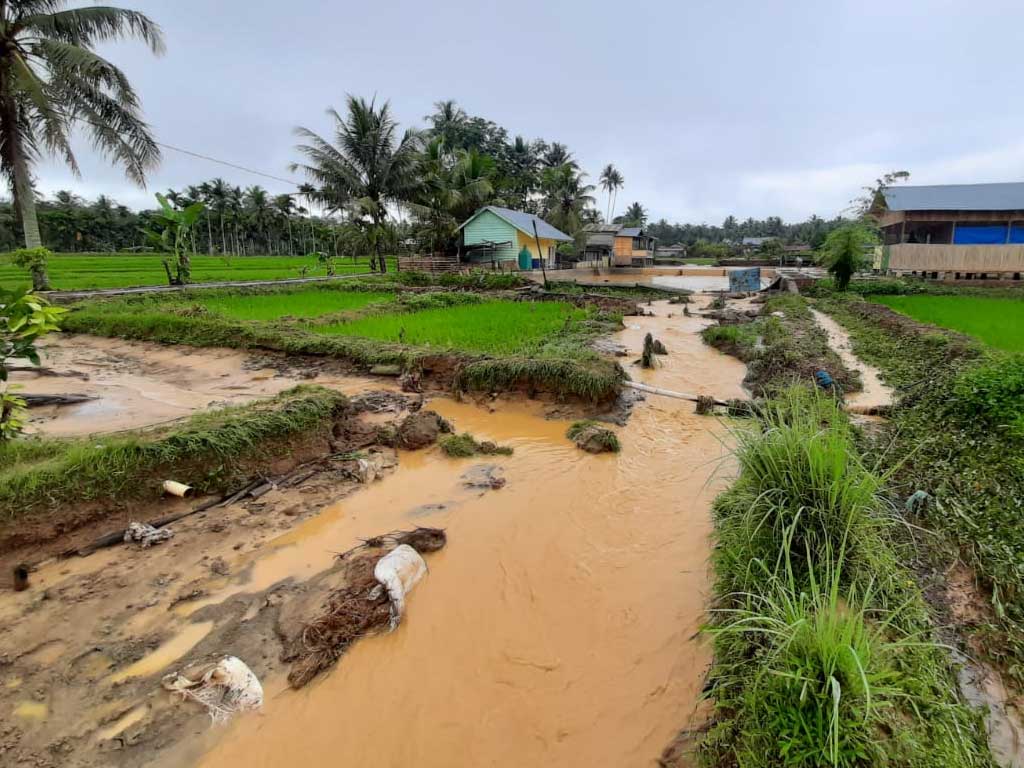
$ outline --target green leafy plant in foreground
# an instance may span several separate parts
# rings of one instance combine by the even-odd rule
[[[50,306],[46,299],[23,290],[0,290],[0,384],[3,388],[0,392],[0,441],[8,440],[18,434],[24,426],[23,417],[25,401],[12,393],[8,384],[8,367],[11,359],[26,359],[34,365],[40,364],[35,344],[41,336],[59,329],[58,320],[67,310]]]

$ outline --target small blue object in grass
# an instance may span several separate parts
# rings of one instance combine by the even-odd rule
[[[819,370],[815,372],[814,377],[817,385],[824,390],[831,390],[834,386],[834,382],[829,373],[823,370]]]

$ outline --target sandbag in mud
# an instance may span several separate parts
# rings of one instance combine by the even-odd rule
[[[263,702],[263,690],[259,679],[243,661],[233,656],[226,656],[197,680],[190,679],[180,674],[172,674],[165,676],[162,682],[164,688],[186,699],[193,700],[206,708],[214,723],[225,723],[234,713],[261,709]]]

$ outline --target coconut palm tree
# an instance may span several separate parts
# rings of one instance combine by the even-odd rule
[[[270,247],[270,240],[268,232],[268,224],[271,212],[269,196],[266,190],[260,186],[256,185],[250,187],[245,191],[244,196],[250,220],[263,240],[264,246],[269,253]]]
[[[20,212],[27,248],[42,247],[29,166],[46,156],[59,156],[77,176],[79,169],[69,138],[76,125],[88,134],[97,150],[125,168],[128,178],[143,186],[146,173],[157,165],[161,156],[147,124],[142,120],[139,100],[124,72],[94,51],[99,44],[128,37],[140,38],[156,55],[164,51],[161,29],[143,13],[109,6],[67,9],[65,0],[6,0],[0,3],[0,170],[9,180]]]
[[[585,174],[579,173],[571,162],[557,167],[546,169],[542,176],[542,185],[545,194],[544,207],[544,218],[560,230],[575,237],[579,235],[585,217],[584,210],[594,204],[593,186],[584,183]]]
[[[225,230],[225,214],[229,207],[231,189],[228,183],[222,178],[218,177],[208,184],[208,190],[211,209],[217,212],[220,222],[221,244],[221,254],[226,254],[228,251]]]
[[[622,217],[620,217],[620,222],[629,226],[642,227],[646,225],[648,216],[646,209],[638,202],[634,202],[627,208]]]
[[[453,100],[442,100],[434,103],[435,113],[424,117],[431,125],[430,132],[434,137],[442,139],[446,147],[454,149],[459,147],[462,132],[468,119],[466,112]]]
[[[422,138],[416,130],[408,129],[400,136],[388,102],[377,107],[375,100],[368,101],[349,95],[346,100],[347,114],[343,116],[332,108],[327,111],[335,124],[334,143],[301,126],[295,133],[306,142],[297,146],[298,152],[305,158],[305,162],[291,164],[291,171],[302,171],[315,186],[314,193],[317,201],[329,207],[346,207],[357,220],[369,218],[372,223],[374,251],[371,257],[371,268],[386,272],[386,262],[380,252],[380,239],[388,212],[387,205],[411,200],[418,183],[418,164]]]
[[[276,195],[273,201],[273,208],[277,215],[284,219],[287,226],[289,255],[294,255],[293,239],[291,221],[294,214],[295,203],[292,197],[287,194]]]
[[[615,168],[613,164],[608,164],[602,171],[599,178],[601,187],[608,193],[607,221],[611,223],[614,210],[613,193],[617,194],[617,190],[622,187],[624,183],[624,179],[621,173]]]
[[[579,166],[573,158],[566,145],[558,142],[553,142],[548,148],[542,159],[543,164],[548,168],[555,168],[563,165],[570,164],[577,170]]]

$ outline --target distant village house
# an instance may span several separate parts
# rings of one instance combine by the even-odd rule
[[[489,263],[524,270],[535,268],[555,266],[557,259],[557,248],[560,243],[572,242],[573,238],[533,214],[495,206],[487,206],[480,209],[461,225],[463,261],[480,264]]]
[[[915,275],[936,279],[1020,279],[1024,269],[1024,183],[995,183],[987,184],[917,186],[896,186],[885,188],[872,213],[876,216],[882,232],[883,244],[876,250],[874,268],[885,274]]]
[[[588,261],[604,262],[617,267],[638,267],[653,265],[656,246],[656,238],[647,234],[643,227],[635,227],[618,224],[594,224],[586,226],[587,240],[583,257]]]

